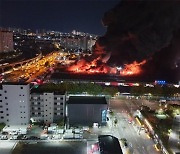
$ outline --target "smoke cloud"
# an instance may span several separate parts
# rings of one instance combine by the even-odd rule
[[[177,37],[177,33],[180,33],[178,30],[180,27],[180,2],[176,0],[157,1],[153,1],[149,0],[144,1],[122,0],[117,6],[105,13],[103,19],[102,18],[103,25],[107,27],[107,31],[105,35],[99,38],[100,39],[96,42],[95,51],[97,50],[96,46],[103,51],[110,52],[111,56],[108,62],[111,64],[122,65],[126,63],[131,63],[135,61],[139,62],[145,59],[149,60],[144,67],[144,69],[149,69],[149,72],[154,72],[157,76],[161,73],[156,73],[160,70],[165,73],[169,69],[173,71],[175,70],[179,70],[179,65],[180,57],[179,52],[180,48],[179,43],[180,39],[179,34]],[[158,68],[155,67],[158,66]]]
[[[116,7],[109,11],[104,14],[102,21],[105,27],[107,25],[107,31],[105,35],[98,40],[99,45],[103,46],[105,51],[109,51],[112,52],[111,60],[112,58],[114,62],[118,55],[118,59],[117,63],[122,63],[126,62],[130,63],[136,60],[140,61],[146,58],[150,55],[164,47],[168,46],[173,37],[173,33],[180,27],[180,2],[176,1],[152,1],[148,0],[144,1],[134,1],[124,0],[118,4]]]

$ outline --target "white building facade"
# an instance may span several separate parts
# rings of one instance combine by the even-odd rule
[[[7,84],[2,84],[2,86],[0,90],[0,122],[4,122],[7,125],[27,125],[29,124],[30,116],[30,104],[29,100],[30,96],[30,89],[29,84],[24,83],[22,84],[17,84],[9,83],[11,84],[5,83]]]
[[[5,83],[1,85],[0,86],[0,123],[4,123],[9,126],[19,125],[24,126],[29,124],[31,119],[38,122],[38,121],[42,121],[45,123],[52,123],[57,121],[63,119],[65,115],[65,110],[64,112],[65,107],[66,97],[65,92],[64,94],[56,93],[34,93],[30,94],[30,85],[26,83],[21,84],[9,83]]]
[[[44,121],[44,123],[52,123],[58,121],[59,119],[63,119],[65,115],[65,108],[66,96],[65,94],[53,93],[32,93],[31,96],[30,100],[31,108],[30,113],[32,121]]]

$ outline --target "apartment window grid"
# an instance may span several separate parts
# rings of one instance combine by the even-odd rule
[[[49,118],[53,119],[51,118],[53,117],[48,117],[49,114],[49,116],[53,114],[55,116],[62,116],[65,114],[63,113],[64,103],[65,97],[63,96],[55,96],[54,94],[54,103],[53,107],[54,111],[52,112],[48,112],[48,110],[50,111],[52,109],[50,104],[52,103],[47,99],[51,99],[49,97],[41,98],[41,95],[39,96],[33,96],[33,95],[29,98],[31,98],[31,116],[36,117],[44,117],[44,121],[48,121],[51,119]],[[39,107],[40,104],[41,110],[36,110],[34,109],[38,109],[34,107]],[[39,102],[38,99],[39,99],[42,98],[41,99]],[[45,95],[47,95],[46,93]],[[39,113],[36,113],[37,112]]]

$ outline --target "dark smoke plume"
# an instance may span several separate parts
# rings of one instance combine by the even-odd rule
[[[180,33],[178,30],[180,27],[180,1],[175,0],[157,1],[148,0],[144,1],[122,0],[118,5],[109,11],[105,13],[103,19],[102,18],[103,25],[107,27],[107,33],[102,37],[100,37],[96,44],[103,47],[106,52],[111,52],[111,57],[109,61],[110,64],[115,64],[122,65],[126,63],[131,63],[135,60],[139,62],[145,59],[149,59],[145,67],[145,68],[149,68],[150,72],[154,72],[155,65],[159,65],[159,69],[166,72],[168,69],[175,70],[179,69],[178,65],[179,61],[179,52],[180,48],[177,43],[176,39],[173,39],[176,33]],[[150,69],[147,65],[152,64]],[[155,71],[157,75],[158,73]]]
[[[109,11],[105,13],[102,20],[104,25],[107,26],[107,31],[105,35],[98,40],[98,42],[101,46],[105,46],[105,50],[112,52],[111,59],[118,57],[117,63],[122,63],[126,62],[130,63],[135,60],[141,60],[147,58],[148,56],[164,47],[168,46],[173,36],[173,32],[180,27],[180,2],[176,1],[136,1],[122,0],[116,7]]]
[[[173,38],[168,46],[168,47],[163,48],[159,51],[154,54],[143,67],[144,71],[144,74],[150,78],[159,79],[164,79],[168,81],[174,81],[178,82],[180,79],[180,30],[174,33]]]

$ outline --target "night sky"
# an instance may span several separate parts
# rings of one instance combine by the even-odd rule
[[[119,3],[120,0],[62,0],[22,0],[0,0],[0,27],[9,27],[22,28],[26,29],[29,28],[34,30],[36,29],[55,30],[63,32],[71,32],[73,29],[93,34],[103,35],[106,31],[106,28],[102,26],[101,20],[105,12],[109,10]]]

